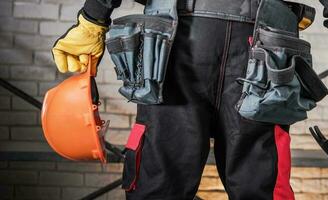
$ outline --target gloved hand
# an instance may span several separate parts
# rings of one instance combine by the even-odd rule
[[[94,23],[89,21],[81,14],[80,14],[78,18],[78,23],[71,28],[68,32],[57,40],[52,50],[55,62],[60,72],[64,73],[68,71],[73,72],[85,72],[87,69],[87,65],[89,61],[89,55],[91,55],[92,63],[92,71],[94,75],[96,73],[97,67],[99,60],[103,54],[104,50],[104,46],[105,34],[108,30],[107,26],[98,25]]]
[[[326,18],[324,22],[323,21],[323,25],[327,28],[328,28],[328,18],[327,20],[328,16],[328,0],[319,0],[320,2],[324,7],[323,15],[325,19]]]

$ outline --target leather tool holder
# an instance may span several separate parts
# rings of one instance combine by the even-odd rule
[[[311,48],[310,43],[299,38],[298,22],[298,18],[283,1],[277,0],[262,0],[258,10],[248,64],[245,78],[239,78],[238,82],[243,84],[243,93],[236,107],[241,116],[248,119],[256,121],[278,124],[285,124],[289,125],[307,118],[307,112],[315,107],[317,102],[326,96],[328,90],[317,75],[312,68],[312,57],[310,52]]]
[[[140,104],[161,104],[163,100],[162,92],[169,55],[175,36],[178,22],[177,9],[177,0],[159,0],[155,1],[148,1],[145,7],[143,15],[130,15],[115,19],[109,33],[110,37],[106,42],[107,49],[115,65],[115,70],[117,75],[117,79],[123,81],[123,85],[119,90],[120,94],[132,102]]]

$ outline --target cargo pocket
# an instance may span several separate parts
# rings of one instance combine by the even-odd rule
[[[126,190],[127,191],[131,191],[136,189],[137,180],[139,175],[140,164],[141,160],[141,155],[145,130],[146,129],[145,125],[139,124],[135,124],[132,129],[129,137],[125,147],[125,160],[123,172],[123,179],[122,188]]]
[[[169,55],[176,31],[177,21],[162,16],[142,15],[131,15],[115,19],[109,33],[110,38],[106,42],[109,53],[115,65],[115,70],[117,73],[118,80],[123,80],[123,86],[118,90],[122,95],[130,101],[135,103],[148,105],[155,104],[159,104],[163,103],[163,94],[162,96],[163,87]]]
[[[138,61],[138,57],[140,49],[140,31],[137,32],[130,35],[118,36],[112,38],[106,41],[106,45],[108,50],[115,65],[114,69],[117,75],[117,79],[119,80],[123,80],[125,82],[135,82],[135,77],[134,75],[136,72],[135,66]]]
[[[247,68],[246,77],[237,79],[243,84],[243,92],[241,97],[236,106],[238,111],[242,117],[255,121],[289,125],[307,118],[306,112],[314,108],[316,104],[312,98],[307,95],[305,96],[303,91],[305,88],[301,82],[296,69],[300,69],[302,61],[307,61],[311,63],[310,44],[303,40],[299,39],[296,35],[291,32],[276,29],[267,26],[257,29],[255,33],[255,41],[250,51],[250,56]],[[318,98],[324,95],[318,92]]]

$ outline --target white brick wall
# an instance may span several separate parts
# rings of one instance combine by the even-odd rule
[[[55,68],[50,50],[57,38],[76,22],[77,11],[83,6],[84,0],[0,0],[0,77],[4,78],[27,93],[41,100],[48,90],[72,74],[60,74]],[[0,161],[0,198],[11,199],[15,195],[17,199],[34,199],[35,195],[42,199],[65,199],[69,200],[76,199],[119,177],[120,169],[113,174],[108,171],[114,169],[112,164],[110,167],[98,164],[82,163],[28,162],[8,162]],[[47,152],[51,151],[50,147],[46,144],[40,126],[40,113],[33,107],[7,91],[0,86],[0,151],[20,151],[31,152],[42,151]],[[128,103],[117,91],[121,84],[116,78],[112,63],[106,51],[100,66],[97,80],[102,104],[100,110],[103,118],[111,120],[111,127],[110,134],[105,138],[115,143],[121,143],[127,139],[131,125],[135,121],[136,105],[132,103]],[[318,73],[328,69],[328,29],[322,28],[322,7],[317,0],[300,0],[317,8],[317,15],[316,20],[312,27],[301,33],[301,37],[311,42],[315,68]],[[291,126],[292,144],[293,149],[320,149],[308,132],[308,126],[319,125],[328,135],[328,98],[325,98],[318,107],[309,113],[309,119]],[[134,13],[142,13],[142,6],[131,0],[123,0],[122,6],[114,11],[113,18]],[[295,179],[296,191],[307,191],[305,185],[318,185],[317,180],[309,180],[303,181]],[[122,199],[122,191],[118,190],[99,199]],[[308,198],[317,194],[300,194],[300,199]],[[311,192],[322,192],[322,188],[315,191],[311,186]],[[17,183],[25,185],[12,186]],[[325,81],[328,86],[328,78]]]

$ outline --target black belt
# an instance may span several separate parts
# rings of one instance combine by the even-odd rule
[[[186,0],[178,0],[178,4],[177,6],[180,16],[199,16],[232,20],[248,22],[254,22],[256,17],[257,10],[260,0],[252,0],[250,1],[240,0]],[[292,11],[295,13],[299,20],[299,29],[303,30],[310,26],[314,20],[315,16],[315,8],[299,3],[285,1]]]
[[[256,13],[258,5],[258,0],[247,1],[243,0],[228,0],[230,1],[224,0],[178,0],[178,4],[177,6],[178,12],[180,16],[197,16],[215,18],[225,19],[230,20],[248,22],[254,22],[256,17]]]

